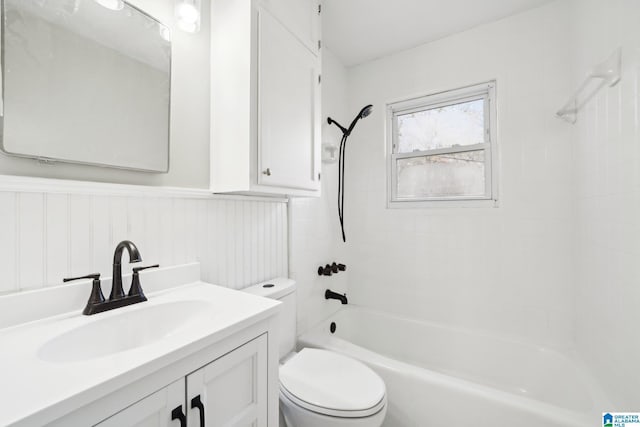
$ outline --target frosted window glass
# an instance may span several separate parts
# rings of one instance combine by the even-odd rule
[[[485,150],[472,151],[406,158],[397,160],[397,197],[402,198],[427,198],[450,197],[470,197],[483,196],[485,192]]]

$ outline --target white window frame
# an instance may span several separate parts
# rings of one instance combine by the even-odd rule
[[[387,199],[389,208],[444,207],[497,207],[498,197],[498,163],[496,89],[496,81],[490,81],[484,83],[418,97],[387,103]],[[420,157],[433,155],[465,152],[485,150],[485,194],[481,196],[463,196],[412,198],[401,198],[397,196],[397,159]],[[399,154],[395,153],[397,145],[397,116],[480,99],[484,99],[485,123],[485,143],[463,146],[458,146]]]

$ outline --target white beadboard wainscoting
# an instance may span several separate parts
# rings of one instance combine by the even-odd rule
[[[281,200],[217,198],[187,191],[183,194],[158,191],[150,188],[147,195],[140,191],[112,191],[104,184],[95,184],[100,191],[91,194],[86,190],[66,192],[48,188],[44,191],[7,191],[0,183],[0,294],[62,284],[62,278],[98,272],[110,278],[115,245],[122,240],[131,240],[140,248],[144,266],[157,263],[164,266],[200,261],[203,280],[233,288],[240,288],[288,273],[288,234],[287,204]]]

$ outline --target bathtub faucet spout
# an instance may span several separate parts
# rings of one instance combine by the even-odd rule
[[[338,300],[344,305],[348,304],[348,302],[346,294],[340,294],[327,289],[325,292],[325,299],[334,299]]]

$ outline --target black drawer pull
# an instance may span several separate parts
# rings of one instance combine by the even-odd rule
[[[201,400],[201,396],[199,395],[198,395],[191,400],[191,409],[197,408],[199,409],[200,421],[200,427],[205,427],[205,410],[204,405]]]
[[[171,419],[172,421],[178,419],[180,422],[180,427],[187,427],[187,422],[185,414],[184,414],[182,409],[182,405],[179,406],[172,410],[171,415]]]

